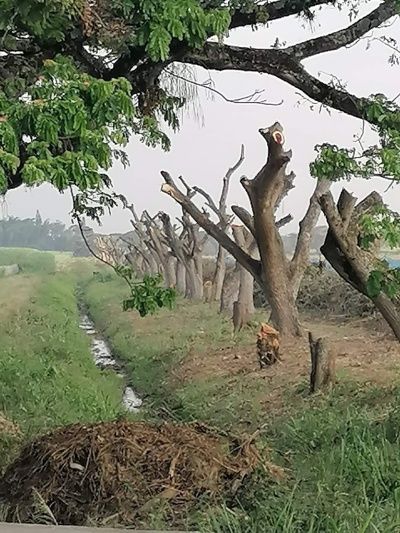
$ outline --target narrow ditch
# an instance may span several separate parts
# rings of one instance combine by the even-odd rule
[[[91,343],[91,352],[96,366],[103,369],[112,369],[127,383],[125,387],[122,402],[125,409],[130,412],[137,412],[142,405],[142,401],[136,394],[132,387],[129,386],[128,379],[124,370],[123,365],[118,362],[113,356],[110,347],[106,341],[97,331],[93,322],[87,314],[81,309],[80,316],[80,322],[79,327],[90,337]]]

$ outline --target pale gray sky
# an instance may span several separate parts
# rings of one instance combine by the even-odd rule
[[[305,210],[314,185],[307,168],[314,157],[314,146],[326,141],[350,148],[361,131],[362,122],[335,111],[320,110],[317,104],[312,111],[308,102],[290,86],[268,75],[252,73],[224,72],[212,74],[215,86],[227,96],[233,99],[251,93],[256,89],[264,89],[266,98],[273,102],[285,100],[280,107],[228,104],[216,95],[212,101],[203,89],[198,90],[204,118],[204,125],[193,117],[185,115],[180,132],[172,137],[171,152],[148,148],[133,138],[128,148],[131,165],[125,170],[116,163],[111,172],[116,191],[123,194],[136,205],[138,211],[145,209],[152,213],[162,210],[178,216],[179,210],[173,200],[160,192],[161,180],[160,170],[167,170],[174,176],[183,175],[189,183],[200,185],[217,198],[221,185],[221,180],[227,169],[237,160],[241,143],[245,145],[246,159],[238,174],[232,178],[230,204],[248,205],[246,195],[238,182],[242,173],[252,178],[266,159],[265,144],[257,130],[279,120],[285,128],[286,146],[294,151],[291,167],[296,173],[296,187],[285,200],[280,215],[290,213],[296,218],[285,231],[296,231],[298,222]],[[400,67],[388,65],[390,49],[375,40],[366,52],[367,40],[363,40],[350,48],[324,54],[308,60],[305,64],[310,73],[327,81],[333,75],[346,82],[348,90],[360,96],[381,93],[393,98],[400,93]],[[248,29],[240,29],[232,33],[227,41],[232,44],[268,48],[277,38],[289,45],[348,25],[348,17],[345,11],[339,12],[333,8],[325,8],[311,26],[293,18],[275,22],[255,32]],[[2,210],[4,214],[22,217],[33,217],[38,208],[44,217],[69,223],[70,199],[67,194],[61,195],[49,186],[44,185],[35,189],[19,189],[8,193]],[[115,209],[112,215],[104,218],[101,232],[124,232],[130,229],[128,213]],[[360,197],[375,189],[383,192],[388,184],[379,180],[353,181],[345,186]],[[394,187],[383,196],[393,209],[400,210],[399,188]],[[400,19],[393,24],[373,35],[400,36]],[[367,130],[362,139],[365,146],[374,143],[375,135]],[[361,7],[359,17],[380,3],[372,1]],[[205,81],[210,75],[198,67],[197,81]],[[333,191],[336,195],[344,184],[335,184]]]

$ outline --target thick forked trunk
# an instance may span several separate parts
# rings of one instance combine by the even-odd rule
[[[212,299],[215,301],[221,301],[222,292],[226,270],[226,252],[224,248],[220,245],[219,245],[215,271],[213,281]]]
[[[400,342],[400,314],[398,310],[398,305],[382,292],[375,295],[370,294],[368,288],[368,282],[371,274],[376,268],[377,259],[373,251],[365,250],[359,246],[361,233],[359,225],[360,217],[372,209],[381,206],[383,202],[379,194],[374,192],[356,205],[356,198],[343,189],[336,206],[331,194],[327,193],[320,198],[320,204],[330,226],[324,244],[321,248],[323,255],[342,278],[360,292],[371,299],[386,321]]]
[[[181,295],[185,295],[186,291],[186,272],[185,267],[182,262],[178,259],[176,263],[176,286],[177,290]]]
[[[293,289],[289,279],[286,257],[284,251],[282,242],[276,228],[273,209],[264,207],[258,204],[256,197],[253,204],[254,216],[254,222],[257,242],[259,247],[260,256],[263,267],[263,289],[267,300],[271,309],[271,316],[270,320],[273,326],[280,332],[282,336],[297,336],[301,335],[301,327],[299,321],[298,313],[293,294]]]
[[[291,159],[291,152],[283,150],[284,137],[282,127],[278,122],[270,127],[259,131],[268,144],[268,160],[254,179],[241,178],[241,182],[249,197],[253,214],[238,206],[231,207],[235,214],[255,239],[259,250],[260,259],[255,259],[248,249],[229,237],[220,225],[216,224],[191,201],[192,196],[183,194],[179,189],[170,174],[164,171],[162,173],[165,183],[162,187],[162,191],[172,197],[193,219],[246,269],[263,290],[272,310],[272,321],[282,336],[299,336],[301,332],[296,304],[296,298],[304,271],[308,263],[312,231],[320,215],[319,197],[330,185],[326,183],[317,183],[306,214],[300,225],[300,230],[294,256],[289,263],[285,255],[279,229],[292,219],[290,215],[276,222],[275,213],[282,200],[293,187],[294,173],[286,174],[286,168]],[[207,199],[209,207],[213,205],[207,194],[202,191],[203,196]],[[218,209],[214,207],[214,212],[218,214]]]

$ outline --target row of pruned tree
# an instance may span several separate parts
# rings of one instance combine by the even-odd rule
[[[330,191],[331,181],[321,179],[317,181],[306,212],[299,225],[299,230],[294,253],[288,260],[279,231],[284,224],[291,220],[290,215],[281,220],[276,219],[277,210],[283,199],[294,186],[295,174],[286,170],[293,154],[283,149],[284,139],[282,125],[276,123],[270,127],[259,131],[267,143],[268,156],[265,164],[253,179],[241,177],[241,183],[250,201],[252,213],[239,206],[232,206],[232,212],[244,223],[239,232],[233,225],[233,238],[228,235],[229,219],[226,208],[226,183],[229,179],[229,172],[225,178],[220,207],[216,206],[208,195],[198,187],[186,188],[186,194],[178,186],[169,173],[161,172],[164,179],[162,190],[180,204],[186,213],[236,259],[238,265],[247,272],[262,289],[271,309],[271,322],[285,336],[296,336],[302,334],[296,302],[301,281],[308,265],[312,235],[322,210],[326,218],[329,229],[321,252],[337,273],[357,290],[372,300],[387,322],[396,336],[400,341],[400,317],[398,302],[378,287],[371,290],[371,280],[375,272],[385,270],[385,264],[378,258],[379,240],[370,241],[368,246],[363,245],[363,217],[384,205],[379,193],[373,192],[357,204],[357,200],[344,189],[336,205]],[[213,222],[207,212],[200,210],[194,202],[192,190],[206,197],[208,207],[218,215],[219,223]]]
[[[292,257],[287,257],[279,230],[292,220],[290,213],[281,219],[277,219],[277,211],[285,197],[294,186],[295,174],[286,170],[293,154],[283,149],[284,137],[282,126],[277,123],[270,127],[259,131],[267,143],[268,156],[265,164],[253,179],[242,176],[240,181],[250,201],[251,213],[241,206],[233,205],[231,213],[228,207],[228,194],[232,176],[241,166],[244,160],[244,146],[238,160],[223,177],[219,200],[215,201],[208,192],[197,186],[190,185],[181,177],[176,181],[168,172],[162,171],[164,182],[161,189],[181,206],[182,214],[176,225],[167,213],[160,213],[153,217],[145,210],[139,218],[132,204],[126,206],[132,213],[132,224],[137,239],[126,241],[129,247],[128,260],[142,274],[163,274],[167,287],[175,287],[178,292],[190,299],[219,301],[221,310],[231,312],[236,330],[240,329],[249,319],[254,310],[253,297],[253,286],[256,282],[261,288],[271,310],[270,322],[279,330],[282,336],[296,336],[302,334],[296,302],[301,281],[309,263],[312,235],[322,211],[327,219],[329,229],[321,252],[338,274],[356,289],[372,299],[396,335],[400,340],[400,316],[395,302],[381,291],[370,291],[370,277],[377,264],[377,242],[367,248],[362,246],[362,228],[360,222],[362,216],[379,206],[383,205],[381,197],[375,192],[356,205],[356,199],[344,189],[336,206],[330,191],[331,181],[318,179],[305,214],[299,225],[297,240]],[[204,284],[203,267],[203,250],[208,237],[213,238],[219,245],[212,278]],[[233,257],[235,261],[234,269],[228,267],[227,257]]]

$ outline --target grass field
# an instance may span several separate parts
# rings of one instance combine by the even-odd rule
[[[14,422],[20,428],[23,440],[53,427],[79,421],[97,421],[115,418],[120,413],[121,381],[113,372],[103,372],[95,367],[90,352],[88,339],[80,329],[75,291],[75,283],[72,277],[64,274],[46,275],[26,275],[0,280],[0,296],[1,300],[0,315],[0,411],[5,418]],[[7,437],[0,451],[0,462],[3,467],[13,449]]]
[[[43,252],[35,250],[22,248],[0,248],[0,265],[5,265],[18,264],[24,273],[34,273],[49,274],[54,272],[56,268],[55,254],[48,252]]]
[[[213,306],[179,301],[173,310],[164,310],[142,320],[135,312],[122,312],[122,302],[127,289],[121,281],[112,276],[101,281],[92,277],[93,263],[74,261],[65,256],[55,260],[32,251],[17,261],[26,264],[25,274],[0,280],[0,467],[4,467],[24,440],[56,426],[73,422],[109,420],[120,416],[121,382],[112,372],[102,372],[93,365],[87,337],[78,327],[77,288],[98,328],[109,340],[116,357],[123,361],[132,385],[146,401],[140,416],[147,420],[171,419],[182,422],[199,420],[222,430],[251,434],[258,428],[260,445],[268,447],[270,460],[284,470],[285,476],[278,481],[261,471],[221,507],[201,509],[187,518],[186,528],[208,533],[370,533],[400,532],[400,428],[399,347],[390,337],[365,323],[305,322],[319,335],[328,335],[336,351],[338,383],[331,393],[310,397],[307,393],[309,366],[306,340],[285,346],[283,363],[268,370],[258,370],[255,355],[255,337],[262,314],[256,316],[254,325],[233,337],[229,319],[218,314]],[[1,432],[5,423],[13,423],[16,431]],[[5,251],[14,262],[12,251]]]
[[[261,441],[270,448],[272,461],[286,469],[287,478],[278,484],[262,474],[223,508],[214,509],[193,518],[189,525],[210,532],[285,532],[331,533],[400,532],[400,397],[397,366],[386,360],[386,374],[379,375],[372,363],[368,369],[368,361],[377,355],[373,344],[371,357],[361,351],[370,342],[380,345],[381,337],[349,325],[331,325],[329,332],[347,340],[347,335],[360,336],[359,342],[351,344],[348,365],[344,364],[338,369],[339,383],[331,394],[310,398],[307,394],[308,362],[301,366],[288,358],[278,369],[266,374],[256,370],[254,363],[255,328],[249,328],[236,338],[232,338],[229,320],[220,317],[212,307],[179,302],[175,311],[164,310],[154,316],[140,319],[133,313],[125,313],[120,309],[125,287],[117,280],[106,283],[92,281],[86,286],[85,295],[92,316],[109,339],[116,353],[126,364],[134,384],[143,395],[148,394],[146,417],[168,416],[184,422],[197,419],[221,428],[250,433],[261,426]],[[394,361],[400,356],[397,345],[387,341],[381,345],[383,352],[393,350]],[[296,381],[290,374],[298,373]],[[327,327],[318,323],[317,328]]]

